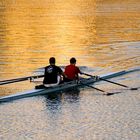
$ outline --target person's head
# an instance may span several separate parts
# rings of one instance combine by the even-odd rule
[[[70,60],[70,64],[76,64],[76,60],[73,56]]]
[[[51,64],[55,64],[55,58],[53,57],[52,56],[49,60],[50,65]]]

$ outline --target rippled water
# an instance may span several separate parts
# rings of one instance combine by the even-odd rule
[[[82,66],[87,66],[83,71],[93,74],[108,73],[108,72],[131,69],[139,69],[140,63],[140,4],[139,0],[108,1],[88,0],[67,1],[63,0],[52,1],[48,0],[32,1],[17,1],[1,0],[0,5],[0,80],[32,75],[34,70],[40,67],[43,67],[48,64],[48,59],[51,55],[56,57],[58,65],[68,65],[69,59],[73,56],[77,58],[77,65]],[[125,90],[121,87],[104,82],[102,82],[95,86],[110,92],[119,91],[122,93],[111,96],[102,96],[101,92],[86,87],[78,90],[50,95],[33,97],[25,99],[18,100],[0,105],[0,140],[46,140],[64,139],[69,140],[73,139],[80,140],[90,140],[88,139],[98,140],[103,139],[108,140],[117,139],[136,140],[140,139],[140,116],[139,112],[140,106],[140,101],[139,90],[135,91]],[[0,96],[11,94],[33,88],[35,85],[28,81],[18,83],[0,86]],[[115,78],[112,80],[134,87],[140,87],[140,70]]]

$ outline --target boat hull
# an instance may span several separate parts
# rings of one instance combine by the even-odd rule
[[[38,89],[28,90],[28,91],[15,94],[7,96],[1,97],[0,98],[0,103],[5,102],[7,102],[19,99],[24,98],[40,95],[46,94],[49,93],[59,92],[62,91],[73,88],[74,87],[78,87],[83,86],[83,84],[90,84],[101,81],[99,80],[97,80],[93,78],[84,78],[81,80],[82,84],[76,82],[74,81],[70,82],[55,86],[50,88]],[[119,72],[104,74],[106,75],[102,75],[99,77],[106,79],[112,78],[118,76],[128,73],[125,71],[119,71]]]

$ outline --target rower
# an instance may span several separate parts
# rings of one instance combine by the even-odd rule
[[[61,76],[64,76],[64,74],[60,67],[56,66],[55,63],[55,58],[53,57],[52,56],[49,60],[50,65],[49,65],[45,67],[45,71],[44,76],[43,85],[36,86],[36,88],[49,87],[55,86],[59,84],[60,84],[61,80]]]
[[[64,81],[67,82],[74,80],[79,80],[79,78],[78,74],[82,74],[82,73],[78,67],[76,65],[76,60],[73,56],[70,60],[70,64],[69,65],[65,67],[65,72],[64,70],[65,76]]]

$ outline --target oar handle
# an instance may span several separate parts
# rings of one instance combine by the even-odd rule
[[[0,83],[11,81],[21,80],[25,79],[29,80],[27,79],[34,78],[34,79],[44,77],[44,75],[38,75],[36,76],[30,76],[18,78],[5,80],[0,81]]]
[[[3,82],[0,83],[0,85],[4,85],[8,84],[13,83],[24,81],[28,80],[26,79],[16,79],[18,80],[14,80],[10,81],[10,80]]]
[[[116,82],[105,79],[98,76],[94,76],[86,73],[81,73],[87,76],[93,77],[97,77],[95,78],[98,79],[109,82],[110,83],[112,83],[123,87],[128,88],[131,90],[137,90],[139,88],[131,88],[126,85],[121,84]]]
[[[81,72],[83,73],[80,74],[83,74],[87,76],[93,77],[97,77],[86,73]]]
[[[127,86],[119,83],[113,82],[115,81],[111,81],[103,78],[101,78],[100,77],[98,78],[104,81],[105,81],[118,85],[128,88],[130,87]]]
[[[3,85],[17,82],[25,81],[30,79],[31,81],[32,77],[34,79],[44,77],[44,75],[39,75],[35,76],[30,76],[24,77],[13,79],[11,79],[0,81],[0,85]]]
[[[92,77],[97,77],[101,80],[105,81],[118,85],[128,88],[130,88],[128,86],[118,83],[116,83],[116,82],[105,79],[98,76],[94,76],[86,73],[82,73],[82,74]]]

